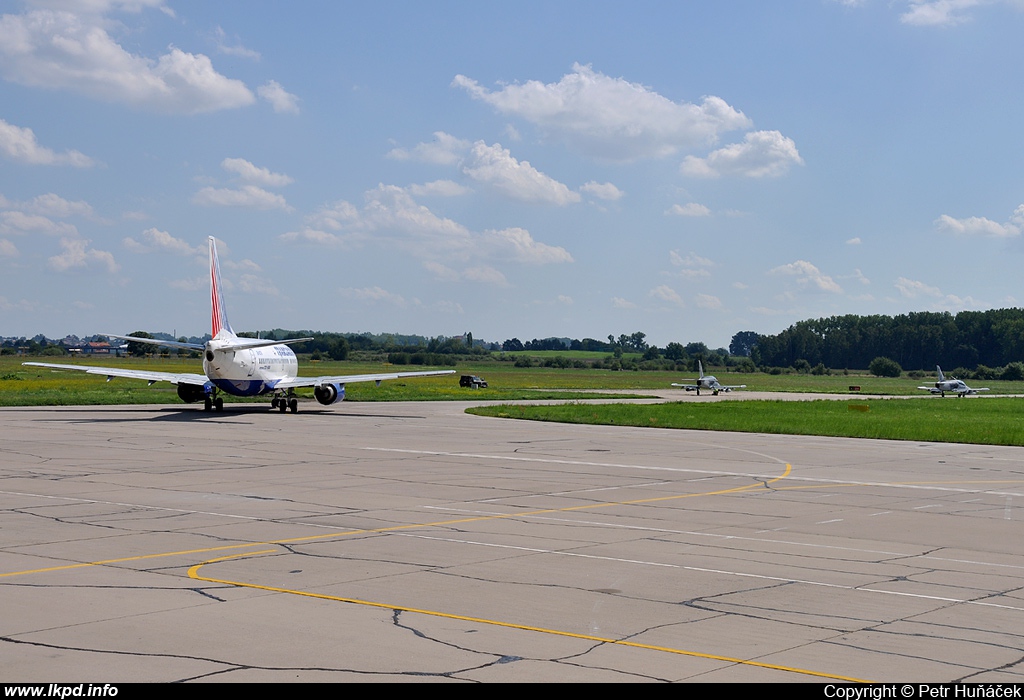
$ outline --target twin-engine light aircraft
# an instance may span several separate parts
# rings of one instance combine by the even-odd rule
[[[698,360],[699,378],[695,380],[693,384],[672,383],[672,387],[680,387],[688,391],[695,391],[699,397],[701,389],[712,391],[713,395],[717,396],[721,392],[728,392],[740,388],[746,388],[746,385],[721,385],[718,381],[716,377],[709,375],[705,377],[702,366],[702,363]]]
[[[212,339],[203,344],[184,343],[109,334],[114,338],[128,341],[203,352],[203,374],[182,374],[115,368],[28,362],[22,364],[105,375],[109,380],[118,377],[147,380],[150,385],[159,381],[167,381],[177,386],[178,396],[187,403],[204,401],[206,411],[223,411],[221,392],[237,396],[252,396],[273,394],[271,405],[281,411],[297,412],[298,403],[293,390],[298,387],[313,387],[316,400],[325,406],[344,400],[346,383],[373,381],[377,383],[388,379],[453,374],[454,370],[311,377],[297,377],[298,364],[295,354],[288,345],[307,341],[313,338],[290,339],[285,341],[243,338],[236,336],[229,323],[221,290],[221,276],[215,241],[211,235],[209,242],[212,320]]]
[[[946,392],[954,393],[959,397],[984,391],[989,391],[989,388],[969,388],[963,381],[954,378],[946,379],[941,369],[937,364],[937,380],[933,386],[919,386],[917,389],[926,390],[933,394],[938,394],[943,398]]]

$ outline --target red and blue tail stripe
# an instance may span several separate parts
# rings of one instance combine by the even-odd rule
[[[221,290],[221,274],[214,236],[209,236],[210,263],[211,300],[212,322],[211,334],[215,339],[224,330],[230,335],[234,335],[229,323]]]

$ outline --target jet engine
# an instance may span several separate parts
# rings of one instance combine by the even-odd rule
[[[344,400],[345,394],[345,387],[341,384],[323,384],[314,388],[314,395],[317,401],[323,405],[329,405]]]
[[[192,403],[203,400],[207,397],[207,391],[205,386],[200,386],[189,384],[179,383],[177,386],[177,393],[180,399],[187,403]]]

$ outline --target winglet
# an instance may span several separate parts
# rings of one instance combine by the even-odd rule
[[[209,241],[211,295],[212,327],[211,334],[215,338],[224,330],[230,335],[234,335],[229,323],[221,290],[221,272],[216,247],[215,238],[210,236]]]

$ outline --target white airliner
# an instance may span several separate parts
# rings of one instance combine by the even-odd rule
[[[946,392],[954,393],[959,397],[984,391],[989,391],[989,388],[969,388],[963,381],[954,378],[946,379],[941,369],[937,364],[936,368],[938,381],[935,382],[934,386],[919,386],[917,389],[926,390],[933,394],[938,394],[943,397]]]
[[[695,391],[699,397],[701,389],[712,391],[713,395],[717,395],[721,392],[728,392],[740,388],[746,388],[746,385],[721,385],[718,381],[716,377],[709,375],[705,376],[702,367],[702,363],[698,360],[699,378],[695,380],[693,384],[672,383],[672,387],[680,387],[688,391]]]
[[[174,348],[204,351],[203,367],[205,374],[181,374],[128,369],[29,362],[23,364],[104,375],[110,380],[117,377],[147,380],[150,385],[159,381],[167,381],[177,386],[178,396],[185,402],[205,401],[205,411],[223,411],[221,392],[237,396],[251,396],[273,394],[272,407],[297,413],[298,403],[293,390],[299,387],[313,387],[315,397],[320,404],[329,405],[344,400],[346,383],[373,381],[377,383],[389,379],[453,374],[454,370],[311,377],[297,377],[298,365],[296,355],[287,345],[307,341],[313,338],[290,339],[285,341],[242,338],[236,336],[229,323],[221,290],[221,276],[215,241],[211,235],[209,242],[212,324],[212,339],[203,344],[184,343],[109,334],[113,338]]]

